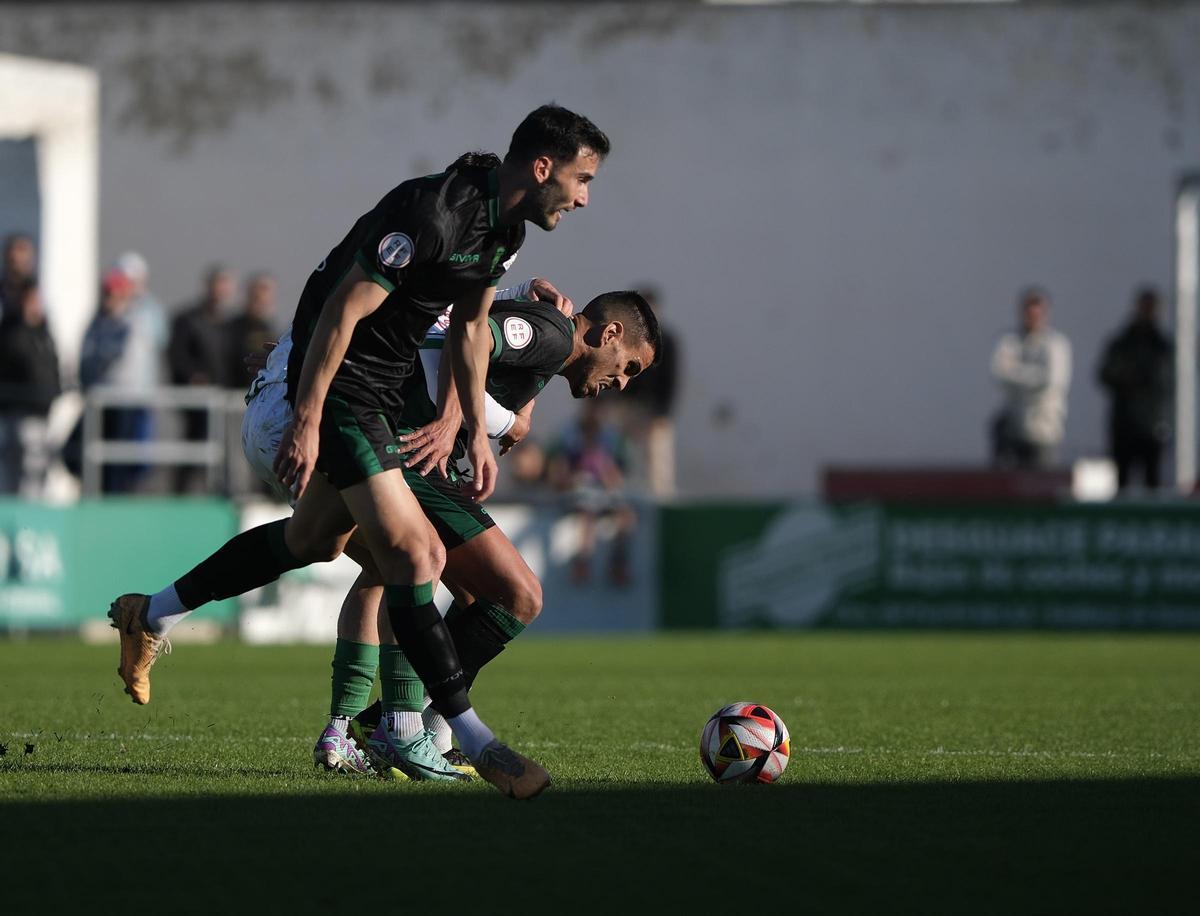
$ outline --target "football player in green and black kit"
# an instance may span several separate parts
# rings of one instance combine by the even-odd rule
[[[127,594],[114,601],[108,614],[121,635],[120,675],[135,703],[149,701],[149,670],[163,643],[161,621],[213,600],[236,595],[272,581],[287,570],[337,556],[356,529],[383,581],[388,615],[395,637],[480,775],[510,797],[531,798],[550,784],[544,769],[500,743],[472,709],[455,646],[431,597],[445,557],[405,480],[394,438],[403,404],[398,391],[410,374],[425,330],[452,301],[456,304],[446,340],[454,380],[428,433],[439,443],[465,423],[476,496],[484,500],[494,487],[495,464],[485,431],[484,382],[492,335],[487,321],[495,286],[523,242],[525,220],[553,230],[564,212],[587,205],[589,186],[609,148],[608,138],[586,118],[552,104],[533,111],[518,127],[503,162],[464,158],[442,173],[405,182],[384,197],[317,266],[304,289],[293,325],[295,340],[287,374],[294,421],[284,434],[275,464],[276,475],[299,499],[293,518],[245,531],[167,589],[154,595]]]
[[[657,359],[662,340],[654,314],[640,294],[630,291],[608,292],[591,300],[581,313],[568,317],[551,304],[518,299],[534,283],[553,290],[545,281],[534,281],[498,294],[489,322],[493,343],[487,377],[487,425],[489,437],[501,440],[501,453],[528,435],[533,399],[553,376],[564,376],[576,397],[592,397],[608,389],[619,391]],[[369,558],[352,551],[365,569],[343,603],[333,664],[331,718],[314,749],[315,763],[350,774],[373,771],[357,750],[367,750],[375,773],[419,779],[462,778],[455,766],[470,771],[450,747],[450,728],[432,708],[422,719],[424,688],[389,633],[387,616],[379,613],[384,587]],[[541,585],[508,538],[499,530],[458,473],[457,462],[465,453],[465,435],[459,435],[448,470],[422,476],[413,458],[405,478],[448,553],[442,578],[456,598],[446,618],[468,682],[540,613]],[[290,334],[285,334],[252,385],[242,432],[246,457],[261,479],[272,480],[271,462],[292,413],[283,394]],[[434,419],[447,314],[428,330],[413,375],[405,382],[403,424],[418,429]],[[364,712],[378,663],[381,681],[382,701]],[[354,743],[345,742],[346,719],[354,714]],[[397,436],[396,449],[408,451],[406,428]],[[287,498],[276,481],[276,493]]]

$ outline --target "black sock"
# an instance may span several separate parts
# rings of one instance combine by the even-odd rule
[[[497,621],[495,613],[488,613],[494,609],[511,618],[503,609],[483,601],[476,601],[464,607],[455,602],[447,612],[446,620],[451,637],[457,649],[468,689],[470,688],[482,667],[499,655],[514,635],[505,631]]]
[[[221,600],[243,594],[274,581],[285,572],[307,565],[294,557],[288,549],[284,540],[284,530],[287,520],[281,520],[251,529],[236,536],[198,565],[175,582],[175,590],[185,608],[193,610],[212,600]]]
[[[432,582],[413,586],[385,586],[385,599],[390,622],[398,644],[424,684],[433,706],[446,718],[458,716],[470,708],[465,680],[454,642],[445,623],[433,602]]]
[[[376,701],[354,716],[354,717],[368,733],[374,730],[378,725],[382,717],[382,702],[378,698]]]

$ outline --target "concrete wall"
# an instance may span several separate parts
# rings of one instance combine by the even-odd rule
[[[766,8],[635,5],[271,5],[0,5],[0,50],[97,66],[102,80],[101,255],[136,246],[148,256],[159,295],[174,302],[192,294],[204,263],[216,259],[279,272],[285,301],[293,301],[309,270],[361,212],[397,181],[438,168],[466,148],[502,149],[519,118],[549,98],[586,113],[611,134],[615,146],[586,212],[571,214],[552,236],[533,230],[515,273],[550,275],[578,299],[648,278],[661,284],[687,354],[679,455],[684,492],[765,496],[813,492],[819,467],[829,461],[964,462],[984,459],[984,425],[997,400],[985,368],[994,337],[1012,321],[1015,291],[1028,281],[1047,285],[1056,300],[1054,322],[1074,340],[1077,368],[1070,401],[1067,454],[1097,453],[1103,446],[1103,401],[1091,378],[1097,352],[1138,282],[1171,283],[1173,193],[1179,174],[1200,165],[1200,11],[1186,4],[1111,4],[1076,9],[1070,5],[902,8],[808,5]],[[561,391],[547,396],[538,416],[544,428],[570,409]]]

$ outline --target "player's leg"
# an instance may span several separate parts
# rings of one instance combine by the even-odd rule
[[[332,731],[343,737],[350,736],[355,744],[369,754],[372,765],[380,775],[404,779],[463,780],[464,774],[452,767],[432,745],[432,735],[427,735],[421,715],[425,692],[424,685],[395,642],[385,615],[380,614],[384,591],[381,578],[367,549],[354,539],[347,546],[347,553],[364,568],[343,605],[338,624],[339,636],[333,663],[331,718],[322,739]],[[359,717],[367,706],[376,659],[378,660],[381,688],[380,712],[368,730]],[[361,660],[370,653],[370,675],[366,675]],[[443,558],[438,550],[431,562],[440,568]],[[360,664],[346,665],[347,658]]]
[[[374,474],[341,493],[369,549],[385,585],[385,606],[396,640],[424,684],[434,704],[446,716],[464,752],[473,760],[480,775],[514,798],[532,797],[550,784],[544,769],[500,744],[471,707],[461,666],[450,634],[433,601],[433,583],[441,570],[436,566],[425,517],[398,467]]]
[[[379,660],[378,635],[374,617],[362,612],[363,604],[378,601],[379,587],[371,573],[360,574],[345,598],[339,616],[336,642],[332,662],[330,719],[317,741],[313,751],[314,764],[327,770],[351,774],[371,774],[375,772],[366,754],[366,742],[350,735],[350,719],[368,703]]]
[[[286,571],[338,557],[354,526],[336,490],[315,474],[292,518],[268,523],[238,534],[183,576],[154,594],[129,593],[116,598],[107,613],[121,638],[121,660],[118,671],[133,702],[143,704],[150,702],[149,669],[166,646],[165,638],[170,629],[207,602],[234,597],[277,580]]]

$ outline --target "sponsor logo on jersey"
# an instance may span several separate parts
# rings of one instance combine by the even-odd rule
[[[503,322],[503,335],[508,346],[512,349],[520,350],[527,346],[533,339],[533,333],[531,325],[525,319],[515,316],[510,316]]]
[[[480,262],[480,254],[453,253],[448,260],[452,263],[473,264]]]
[[[503,262],[503,267],[505,271],[509,270],[517,258],[519,253],[520,252],[514,252],[508,259]]]
[[[382,239],[378,248],[378,259],[382,266],[398,269],[404,267],[411,261],[415,248],[412,238],[403,233],[397,232],[389,234]]]

